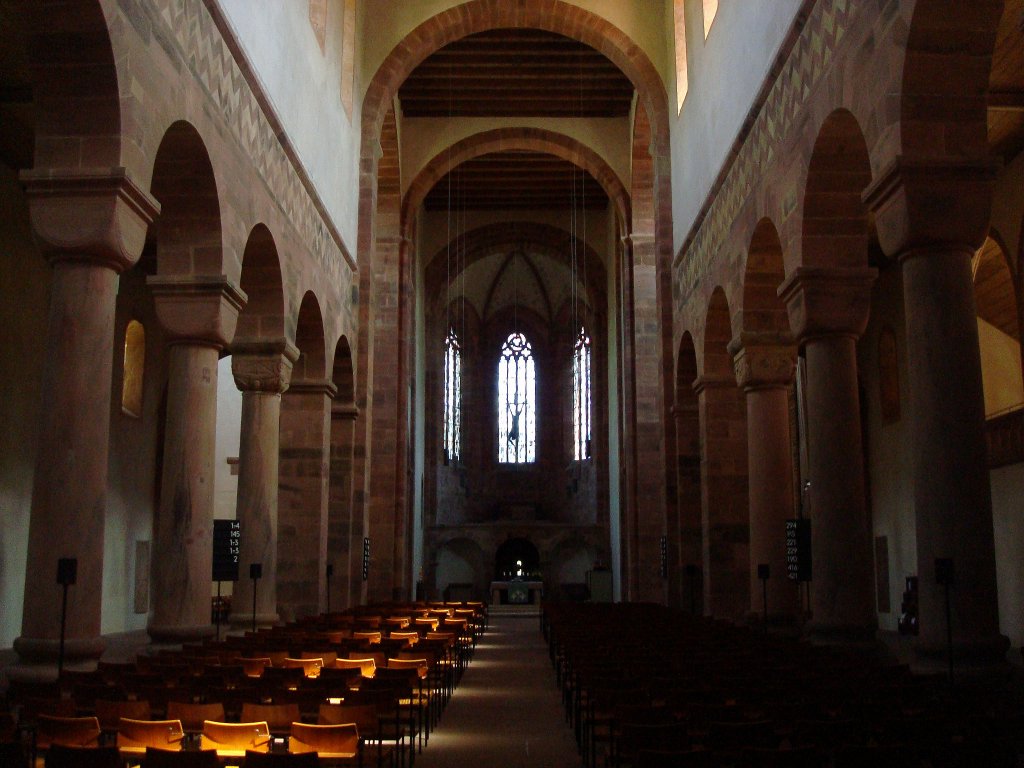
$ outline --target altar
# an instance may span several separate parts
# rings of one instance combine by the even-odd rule
[[[505,580],[503,581],[492,581],[490,586],[491,604],[496,605],[503,603],[512,604],[540,604],[543,591],[543,582],[528,580]]]

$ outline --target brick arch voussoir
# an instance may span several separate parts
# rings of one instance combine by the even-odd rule
[[[1004,0],[979,0],[956,4],[956,24],[951,24],[949,0],[916,0],[911,14],[900,83],[901,152],[906,156],[987,157],[987,95],[990,67],[985,65],[994,52],[997,30],[1004,8]],[[934,130],[925,130],[922,125],[933,124]],[[933,140],[936,135],[943,137],[941,141]]]
[[[746,332],[764,333],[771,332],[783,334],[788,331],[788,316],[784,302],[778,296],[777,289],[785,281],[785,255],[779,230],[771,216],[764,216],[759,219],[746,239],[747,246],[742,258],[742,285],[737,294],[738,300],[735,309],[734,325]]]
[[[651,116],[656,142],[668,150],[668,100],[666,88],[653,64],[643,51],[624,32],[596,14],[562,0],[526,0],[513,4],[503,0],[473,0],[446,10],[424,21],[395,46],[379,67],[366,91],[362,113],[362,158],[371,158],[387,110],[400,85],[419,63],[444,45],[474,33],[497,28],[534,28],[561,34],[589,45],[605,55],[630,79]]]
[[[573,163],[589,172],[602,187],[614,204],[621,223],[629,222],[630,200],[625,187],[609,164],[591,148],[571,137],[550,130],[528,127],[510,127],[485,131],[466,138],[437,153],[414,178],[404,196],[402,211],[403,236],[411,238],[417,209],[431,189],[451,169],[464,162],[489,153],[510,150],[527,150],[547,153]]]
[[[60,10],[60,23],[54,23],[52,7],[40,2],[27,3],[27,21],[30,30],[29,53],[34,106],[36,111],[35,168],[110,167],[122,165],[122,112],[116,56],[108,22],[100,0],[82,0],[74,3],[64,3]],[[69,81],[76,87],[68,88]]]

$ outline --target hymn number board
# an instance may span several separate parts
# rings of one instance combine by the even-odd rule
[[[214,520],[213,545],[213,581],[239,581],[240,532],[240,523],[236,520]]]
[[[790,580],[806,582],[811,580],[811,543],[810,520],[804,519],[789,519],[785,521],[786,529],[786,550],[787,576]]]

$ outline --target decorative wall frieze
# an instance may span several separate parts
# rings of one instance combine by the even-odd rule
[[[345,248],[342,239],[271,105],[243,51],[231,35],[227,22],[214,0],[151,0],[153,14],[165,28],[160,38],[177,46],[179,54],[212,103],[212,111],[221,116],[226,127],[251,160],[286,220],[290,221],[307,249],[317,260],[327,279],[340,282],[343,268],[356,271],[355,261]]]
[[[769,72],[767,91],[757,99],[745,124],[750,126],[749,131],[741,134],[718,180],[709,191],[704,208],[699,214],[673,265],[673,295],[676,306],[686,302],[711,269],[723,246],[739,213],[789,137],[803,111],[809,96],[832,66],[834,55],[857,16],[868,4],[851,0],[810,0],[811,9],[801,27],[805,12],[798,12],[796,26],[799,30],[795,41],[780,68]]]

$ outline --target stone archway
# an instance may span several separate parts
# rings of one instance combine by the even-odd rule
[[[409,241],[404,239],[400,211],[378,186],[378,168],[397,168],[398,154],[384,129],[398,87],[421,61],[446,44],[472,33],[498,28],[535,28],[564,35],[594,47],[620,68],[637,88],[642,110],[649,122],[653,173],[650,178],[654,208],[653,247],[648,255],[658,276],[659,304],[666,310],[643,324],[660,323],[662,335],[669,336],[669,288],[667,277],[672,250],[670,172],[668,130],[669,115],[665,88],[657,71],[641,48],[619,29],[596,14],[566,2],[529,2],[512,5],[494,0],[475,0],[442,12],[420,24],[398,43],[378,68],[367,89],[363,104],[358,249],[360,262],[369,273],[371,262],[383,258],[408,264]],[[404,500],[404,455],[399,452],[392,463],[387,445],[374,450],[374,466],[389,468],[380,474],[381,491],[367,494],[378,514],[394,516],[397,530],[404,532],[407,512]],[[386,389],[399,382],[383,382],[371,385],[380,397],[403,404],[404,388]],[[396,356],[401,363],[410,361],[408,344]],[[399,433],[406,421],[401,410],[395,416]],[[408,284],[408,273],[397,274],[394,284]],[[397,323],[390,328],[395,338],[403,338]],[[395,559],[393,572],[400,575],[404,565]],[[397,478],[389,473],[392,465],[400,467]],[[671,352],[669,344],[660,344],[660,353]],[[393,584],[393,594],[403,593],[404,587]],[[670,364],[658,373],[660,377],[671,370]],[[379,597],[389,597],[378,584]],[[381,328],[381,324],[368,317],[367,322]],[[377,477],[364,479],[374,487]],[[372,302],[371,294],[364,292],[360,295]],[[664,382],[659,381],[659,395],[663,394]],[[366,345],[359,343],[361,360]],[[393,541],[396,556],[401,544]],[[663,490],[658,486],[657,495],[663,497]]]
[[[538,572],[541,560],[540,555],[536,547],[527,537],[510,537],[497,547],[494,557],[494,579],[508,579],[518,577],[528,577]]]

